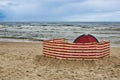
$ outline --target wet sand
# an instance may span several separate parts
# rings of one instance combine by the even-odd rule
[[[120,47],[112,47],[111,50],[110,57],[101,58],[101,59],[94,61],[74,61],[60,60],[43,56],[42,51],[42,44],[40,43],[30,43],[12,42],[0,42],[0,80],[120,80]]]

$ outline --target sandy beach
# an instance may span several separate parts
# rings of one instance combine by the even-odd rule
[[[101,58],[101,59],[94,61],[74,61],[60,60],[52,58],[46,57],[42,54],[42,44],[40,43],[32,43],[14,42],[0,42],[0,80],[120,80],[120,47],[113,47],[111,48],[110,57]]]

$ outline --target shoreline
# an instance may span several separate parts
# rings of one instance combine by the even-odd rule
[[[5,42],[3,43],[8,42],[10,43],[11,42],[15,43],[13,42],[26,43],[42,43],[42,39],[41,41],[37,40],[24,39],[20,39],[10,38],[0,38],[0,42]],[[120,45],[110,44],[110,47],[120,47]]]
[[[28,39],[21,39],[9,38],[0,38],[0,42],[18,42],[31,43],[39,43],[43,41],[37,41],[36,39],[36,41]]]

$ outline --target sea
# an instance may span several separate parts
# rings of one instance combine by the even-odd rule
[[[111,46],[116,46],[120,47],[120,22],[0,22],[0,41],[2,42],[6,41],[19,42],[40,42],[44,40],[54,39],[59,38],[66,38],[64,39],[68,42],[72,42],[79,36],[83,34],[90,34],[94,36],[98,39],[99,42],[103,40],[109,40],[111,44]]]

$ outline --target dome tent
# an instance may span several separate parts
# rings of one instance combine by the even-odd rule
[[[74,40],[74,43],[87,43],[96,42],[100,42],[92,35],[88,34],[84,34],[78,37]]]

